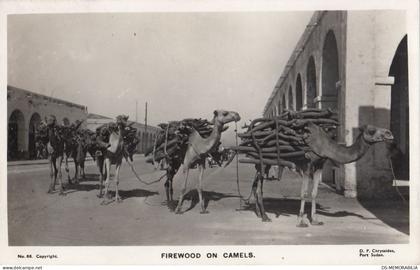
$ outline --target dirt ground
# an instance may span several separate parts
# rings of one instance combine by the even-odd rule
[[[205,170],[204,195],[209,214],[200,214],[196,190],[190,192],[183,206],[185,213],[181,215],[175,215],[166,205],[162,204],[165,200],[164,181],[151,185],[142,184],[136,179],[125,162],[120,175],[121,203],[100,204],[102,200],[96,197],[98,190],[98,171],[92,162],[88,162],[86,173],[87,178],[77,186],[73,186],[66,190],[66,197],[47,193],[49,182],[49,169],[47,164],[39,164],[8,166],[8,212],[9,244],[13,246],[79,246],[126,245],[245,245],[332,244],[374,244],[407,243],[409,239],[409,221],[408,206],[399,201],[380,201],[360,202],[356,199],[344,198],[325,185],[320,186],[318,205],[319,218],[325,225],[302,228],[296,227],[296,215],[299,209],[299,199],[300,181],[294,173],[286,172],[281,182],[275,181],[266,182],[264,187],[265,207],[272,222],[262,222],[255,214],[252,205],[238,212],[240,201],[237,190],[235,163],[226,168],[213,168]],[[156,179],[164,173],[145,163],[143,157],[137,155],[135,165],[143,180],[150,181]],[[241,193],[246,197],[249,193],[254,173],[253,167],[248,165],[240,165],[239,172]],[[175,179],[174,190],[177,199],[182,181],[182,175]],[[195,188],[197,173],[195,169],[190,175],[189,189]],[[309,202],[305,211],[311,210]],[[63,179],[67,179],[64,169]],[[74,169],[71,163],[71,174]]]

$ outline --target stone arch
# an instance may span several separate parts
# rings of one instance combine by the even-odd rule
[[[306,70],[306,107],[309,108],[314,108],[315,104],[314,99],[316,98],[317,92],[316,72],[316,68],[314,58],[312,55],[309,59]]]
[[[36,149],[35,140],[36,130],[41,122],[41,116],[37,113],[36,112],[32,114],[32,115],[29,122],[29,129],[28,136],[29,134],[28,141],[28,148],[29,158],[31,159],[35,159],[36,157]]]
[[[296,80],[295,88],[296,96],[296,110],[298,111],[302,109],[302,103],[303,105],[302,96],[302,83],[301,76],[299,73]]]
[[[288,109],[290,110],[294,110],[294,99],[293,92],[291,84],[289,87],[288,94]]]
[[[282,105],[283,110],[287,109],[286,97],[286,93],[284,93],[282,97],[282,104],[283,106]]]
[[[391,87],[391,117],[390,128],[394,136],[394,141],[398,150],[399,154],[394,156],[392,160],[396,177],[399,179],[409,179],[409,99],[408,62],[407,35],[405,35],[398,45],[389,70],[389,76],[394,76],[394,83]]]
[[[339,81],[339,59],[337,41],[334,32],[330,29],[325,36],[322,54],[321,79],[322,84],[321,87],[321,108],[330,108],[334,110],[339,110],[338,105],[338,97],[337,84]]]
[[[8,160],[13,160],[20,159],[24,157],[23,155],[25,150],[25,122],[24,114],[19,110],[14,110],[9,118],[8,125]]]

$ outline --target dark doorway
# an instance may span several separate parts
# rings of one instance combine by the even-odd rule
[[[15,160],[24,158],[24,117],[22,112],[18,110],[14,110],[9,119],[8,128],[8,152],[7,150],[8,156],[8,160]]]
[[[337,42],[334,33],[331,31],[329,31],[326,36],[323,49],[322,60],[322,91],[321,93],[324,100],[325,101],[321,101],[321,108],[330,108],[334,110],[338,110],[337,97],[337,92],[336,83],[339,82],[339,62],[338,55]]]
[[[307,90],[306,95],[306,104],[307,108],[315,108],[315,105],[314,100],[317,94],[316,89],[317,89],[316,84],[316,70],[315,65],[314,58],[311,56],[308,63],[307,70],[307,77],[306,82],[307,82],[306,86]]]
[[[302,109],[302,82],[300,74],[298,74],[296,82],[296,87],[295,85],[296,93],[296,110],[298,111]]]
[[[293,98],[294,100],[293,93],[291,85],[289,88],[288,95],[288,109],[290,110],[294,110],[294,105]]]
[[[409,180],[409,100],[408,66],[407,45],[407,34],[401,41],[396,51],[390,68],[389,75],[394,77],[394,83],[391,88],[391,126],[390,128],[394,136],[395,140],[394,140],[396,148],[392,158],[392,161],[396,178],[402,180]]]
[[[35,159],[36,157],[36,144],[35,140],[36,130],[38,127],[41,121],[41,118],[39,114],[38,113],[34,113],[31,118],[29,124],[29,137],[28,144],[29,158],[31,159]]]
[[[332,30],[330,30],[326,35],[323,48],[322,57],[321,77],[322,83],[321,93],[322,97],[321,102],[321,108],[329,108],[335,111],[339,111],[340,109],[338,105],[338,95],[337,82],[339,82],[339,65],[338,50],[336,38]],[[333,169],[332,164],[327,162],[324,167],[322,175],[322,181],[337,189],[341,188],[336,185],[338,171]]]

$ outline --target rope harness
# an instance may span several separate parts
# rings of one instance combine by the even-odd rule
[[[396,177],[394,171],[392,160],[389,156],[388,158],[393,178],[393,185],[394,185],[397,192],[401,199],[402,199],[403,203],[407,203],[407,201],[401,193],[397,184],[396,183]]]
[[[149,182],[147,182],[141,179],[135,170],[133,163],[126,157],[126,160],[135,176],[137,179],[138,180],[142,183],[146,185],[150,185],[158,182],[166,176],[166,173],[165,173],[160,177],[156,180]]]
[[[237,187],[239,198],[239,209],[237,210],[241,210],[242,204],[242,202],[247,203],[249,203],[249,201],[252,195],[252,193],[251,191],[249,195],[245,200],[244,198],[242,194],[241,194],[239,182],[239,156],[238,158],[239,153],[237,149],[236,152],[236,177]],[[238,147],[238,136],[237,127],[237,123],[235,120],[235,138],[236,150]]]

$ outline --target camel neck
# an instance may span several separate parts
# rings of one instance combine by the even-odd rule
[[[223,126],[224,125],[215,119],[214,120],[214,126],[212,131],[210,135],[207,139],[208,139],[208,143],[212,145],[212,146],[216,144],[216,143],[220,141],[221,135],[221,131]]]
[[[358,160],[367,152],[370,147],[370,143],[369,145],[365,140],[364,141],[363,134],[360,134],[357,138],[354,144],[343,149],[343,153],[344,153],[348,156],[349,162],[353,162]]]

